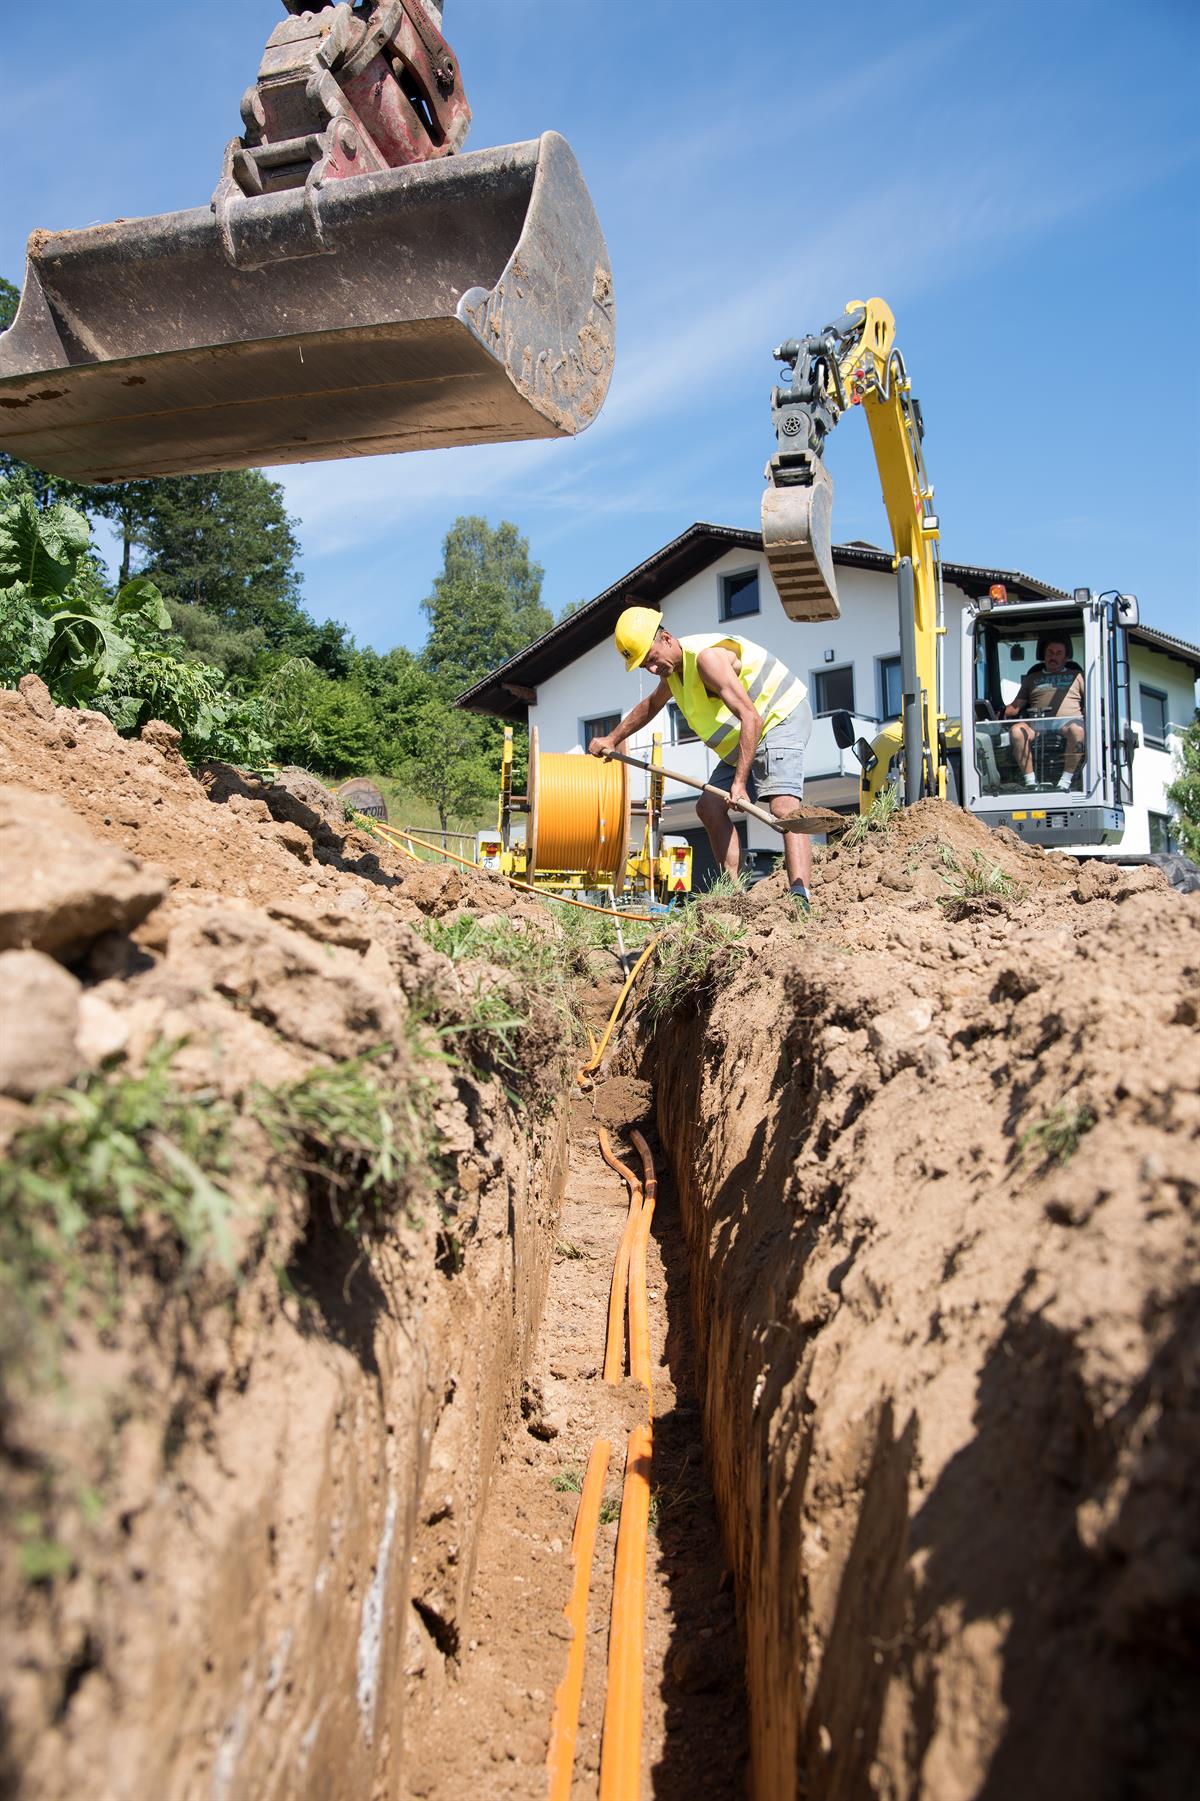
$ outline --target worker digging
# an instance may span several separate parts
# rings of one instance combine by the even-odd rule
[[[721,766],[696,807],[718,867],[736,879],[741,869],[741,845],[728,814],[760,799],[769,800],[771,814],[782,820],[797,812],[803,795],[804,751],[811,734],[812,716],[804,683],[759,645],[734,633],[675,638],[653,608],[627,607],[618,620],[613,640],[628,672],[644,667],[658,683],[608,734],[591,739],[589,753],[604,758],[645,727],[674,699],[689,726],[718,756]],[[807,835],[792,831],[783,838],[790,895],[803,913],[810,912],[811,844]]]

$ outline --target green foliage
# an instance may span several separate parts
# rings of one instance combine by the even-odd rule
[[[583,1474],[578,1468],[573,1466],[565,1469],[554,1476],[551,1481],[552,1488],[557,1492],[578,1494],[582,1492],[583,1482]]]
[[[225,688],[220,670],[178,658],[170,649],[171,616],[156,585],[143,576],[132,579],[114,595],[106,590],[90,557],[90,528],[81,513],[58,501],[40,509],[27,489],[0,487],[0,682],[13,686],[27,670],[42,675],[57,703],[103,711],[123,733],[131,734],[156,717],[180,730],[184,756],[218,755],[260,762],[269,749],[257,709]]]
[[[446,695],[457,693],[532,642],[553,624],[553,616],[541,603],[542,568],[530,561],[528,542],[509,521],[493,529],[479,516],[458,517],[443,543],[443,570],[435,579],[433,593],[421,603],[430,625],[423,661],[427,669],[439,680]]]
[[[498,736],[484,721],[457,708],[435,692],[411,708],[407,724],[415,747],[401,760],[397,772],[409,789],[435,807],[442,831],[449,830],[452,817],[469,817],[482,809],[497,792],[498,780],[496,760],[488,755],[488,738]]]
[[[1166,791],[1167,800],[1176,813],[1176,825],[1181,851],[1193,861],[1200,863],[1200,714],[1196,714],[1182,736],[1177,756],[1177,775]]]
[[[0,276],[0,330],[7,329],[15,318],[20,296],[17,287],[6,279]]]
[[[901,805],[899,784],[891,784],[876,795],[867,813],[854,817],[842,837],[841,842],[848,847],[860,845],[872,831],[878,831],[887,836],[893,828],[895,817]]]
[[[1095,1114],[1085,1105],[1076,1106],[1063,1100],[1045,1118],[1022,1133],[1019,1140],[1019,1155],[1032,1151],[1041,1161],[1065,1164],[1076,1151],[1082,1138],[1096,1123]]]

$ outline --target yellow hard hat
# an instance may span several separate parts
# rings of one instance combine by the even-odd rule
[[[614,633],[616,647],[624,659],[627,671],[631,671],[642,663],[662,623],[663,616],[661,612],[645,606],[630,606],[620,614]]]

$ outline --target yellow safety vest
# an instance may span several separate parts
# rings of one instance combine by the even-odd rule
[[[683,654],[682,667],[667,678],[671,693],[690,727],[724,760],[732,758],[740,740],[740,722],[725,703],[708,691],[697,668],[699,654],[717,646],[732,651],[740,663],[740,682],[763,721],[763,736],[789,716],[806,697],[806,686],[772,653],[750,640],[727,634],[698,634],[679,639]]]

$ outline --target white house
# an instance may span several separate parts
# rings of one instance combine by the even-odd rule
[[[676,636],[720,630],[727,623],[772,651],[807,682],[815,721],[807,758],[806,799],[841,811],[857,810],[858,763],[834,743],[829,715],[842,707],[853,713],[857,733],[872,738],[879,723],[898,715],[900,667],[897,592],[890,554],[863,542],[834,547],[842,617],[826,624],[797,624],[786,617],[767,568],[759,533],[698,522],[458,698],[461,706],[536,728],[543,751],[582,750],[592,736],[608,729],[655,683],[644,670],[627,674],[611,640],[617,615],[628,604],[652,604]],[[1172,751],[1194,711],[1200,648],[1140,624],[1130,634],[1132,707],[1139,744],[1134,763],[1134,799],[1121,848],[1131,854],[1168,848],[1169,818],[1164,789],[1174,776]],[[1061,596],[1061,591],[1017,572],[943,563],[946,624],[945,707],[949,718],[960,716],[958,628],[962,607],[1001,581],[1015,601]],[[651,727],[664,733],[664,762],[702,780],[716,763],[707,746],[693,737],[673,706]],[[697,850],[697,875],[708,865],[707,840],[696,819],[693,792],[679,784],[666,785],[666,831],[687,835]],[[748,848],[774,854],[779,840],[769,829],[750,821]],[[649,756],[649,731],[627,749]]]

